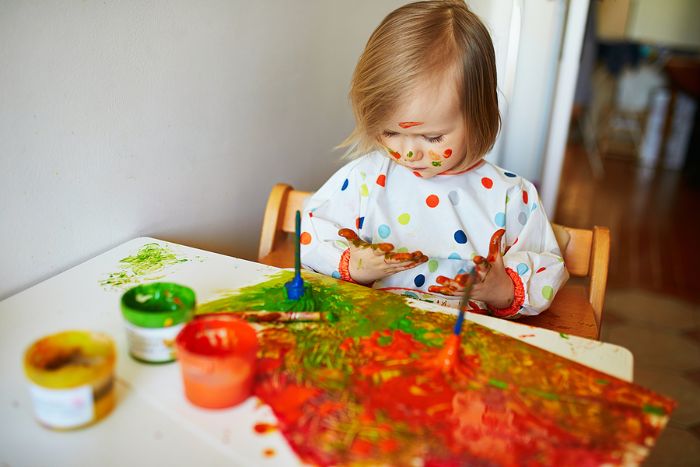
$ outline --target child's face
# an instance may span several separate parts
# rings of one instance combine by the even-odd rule
[[[467,130],[460,104],[454,76],[449,73],[443,73],[444,78],[419,87],[406,96],[403,103],[384,125],[379,141],[384,147],[389,157],[398,164],[408,168],[418,177],[429,178],[439,174],[451,174],[466,169],[472,161],[467,157]]]

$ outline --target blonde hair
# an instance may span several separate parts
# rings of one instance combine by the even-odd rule
[[[378,148],[378,139],[389,116],[411,89],[437,71],[444,73],[454,70],[463,114],[468,130],[468,159],[475,161],[483,157],[493,146],[500,126],[500,117],[498,108],[495,54],[489,32],[476,15],[469,10],[464,1],[434,0],[411,3],[396,9],[387,16],[371,35],[354,71],[349,94],[356,122],[355,130],[338,146],[347,148],[346,156],[354,157]]]

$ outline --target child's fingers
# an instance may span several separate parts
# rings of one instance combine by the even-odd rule
[[[357,233],[350,229],[346,228],[343,228],[338,230],[338,235],[350,241],[354,241],[359,239]]]
[[[455,288],[448,286],[439,286],[431,285],[433,286],[429,286],[428,291],[432,293],[437,293],[445,295],[452,296],[460,295],[461,292],[458,292]]]
[[[493,262],[498,254],[500,256],[500,247],[502,238],[505,233],[505,229],[499,229],[492,235],[489,246],[488,261]]]

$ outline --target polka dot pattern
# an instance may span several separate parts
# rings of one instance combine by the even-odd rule
[[[414,279],[414,283],[416,287],[422,287],[424,284],[426,279],[424,275],[422,274],[418,274]]]
[[[341,277],[340,273],[337,271],[333,271],[331,275],[332,277],[336,279],[340,279]]]
[[[365,217],[359,217],[357,218],[356,219],[356,228],[358,229],[362,229],[364,222]]]
[[[401,213],[403,214],[399,215],[397,219],[398,221],[401,225],[407,225],[410,221],[411,217],[410,214],[406,213]]]
[[[300,243],[306,245],[310,243],[311,243],[312,238],[310,234],[307,232],[302,232],[300,235]]]
[[[434,259],[430,259],[428,262],[428,268],[430,273],[434,272],[438,269],[439,263],[438,261]]]
[[[513,173],[509,172],[504,172],[504,174],[506,177],[513,178],[517,177],[517,175]]]
[[[461,260],[462,258],[458,253],[454,252],[448,256],[448,259],[457,260]]]
[[[521,212],[518,216],[518,221],[521,225],[525,225],[527,223],[528,217],[526,213],[525,212]]]
[[[482,185],[487,189],[491,189],[493,186],[493,180],[487,177],[483,177],[481,180]]]
[[[377,177],[376,182],[376,184],[382,187],[385,187],[386,185],[386,178],[385,174],[381,174]]]
[[[391,230],[389,226],[385,224],[383,224],[378,227],[378,235],[383,239],[385,239],[389,237],[391,233]]]
[[[524,204],[528,204],[528,193],[527,191],[523,191],[522,194],[522,199]]]
[[[540,267],[536,272],[536,273],[540,273],[546,270],[546,267]]]
[[[548,285],[547,285],[542,288],[542,295],[546,300],[550,300],[553,298],[554,292],[552,287]]]
[[[454,234],[454,239],[457,243],[462,244],[466,244],[467,242],[467,237],[466,233],[462,230],[457,230]]]
[[[506,217],[504,212],[500,212],[498,213],[497,213],[494,219],[495,223],[498,227],[504,227],[506,222]]]
[[[440,201],[438,196],[433,194],[431,194],[426,198],[426,202],[427,206],[431,208],[435,208],[439,203]]]
[[[522,275],[526,274],[529,270],[529,267],[524,263],[519,263],[516,268],[517,273],[522,276]]]
[[[369,193],[368,187],[367,185],[363,183],[360,188],[360,195],[363,197],[367,197]]]
[[[349,180],[347,179],[345,179],[342,185],[341,190],[341,191],[345,191],[348,188],[349,184]]]

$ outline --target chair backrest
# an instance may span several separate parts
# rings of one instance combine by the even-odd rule
[[[562,251],[565,264],[572,277],[588,277],[588,298],[595,312],[597,322],[600,327],[607,281],[610,247],[610,233],[608,228],[595,226],[592,230],[572,228],[556,224],[552,224],[557,241]],[[313,193],[295,190],[288,184],[276,184],[271,191],[265,211],[258,256],[259,261],[280,247],[281,242],[285,240],[285,234],[295,232],[295,212],[302,209],[303,203]],[[288,245],[284,254],[287,265],[292,261],[293,250]],[[286,266],[278,262],[279,267]]]

